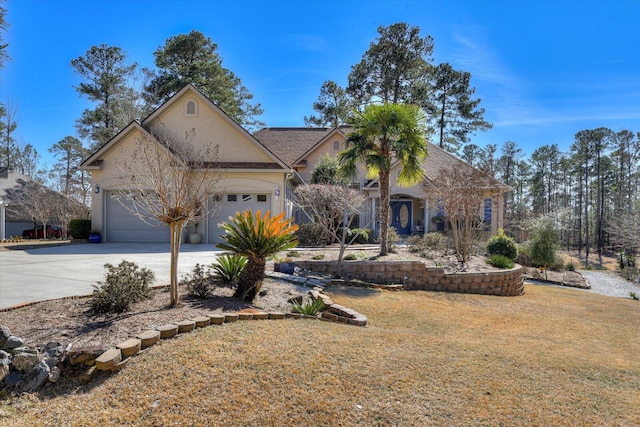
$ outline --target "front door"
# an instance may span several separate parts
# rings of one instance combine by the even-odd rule
[[[411,233],[412,217],[412,202],[409,200],[405,201],[390,201],[391,213],[391,226],[395,228],[400,235],[408,235]]]

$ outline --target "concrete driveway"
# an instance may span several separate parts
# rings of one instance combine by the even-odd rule
[[[93,289],[92,285],[104,278],[104,263],[118,264],[123,260],[132,261],[153,271],[158,285],[169,283],[170,257],[170,248],[168,243],[105,243],[101,244],[76,244],[33,249],[0,251],[0,309],[22,303],[69,296],[92,294]],[[179,277],[191,272],[196,263],[207,265],[213,262],[220,251],[212,244],[182,244],[179,258]]]

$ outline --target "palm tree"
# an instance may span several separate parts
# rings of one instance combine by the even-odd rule
[[[266,211],[264,217],[259,209],[254,215],[250,209],[243,212],[237,212],[235,216],[229,218],[230,222],[218,224],[227,233],[221,237],[226,242],[217,244],[217,247],[247,257],[247,263],[238,277],[238,283],[234,297],[240,298],[246,302],[252,302],[260,290],[265,274],[266,259],[270,256],[297,245],[297,240],[294,233],[299,227],[291,224],[291,219],[284,219],[284,212],[274,217],[270,217],[270,211]]]
[[[360,160],[365,164],[368,179],[379,178],[381,214],[380,212],[380,256],[384,255],[388,252],[387,237],[389,222],[390,188],[390,172],[392,164],[396,161],[400,162],[402,168],[398,176],[397,184],[403,186],[415,185],[423,179],[422,162],[427,155],[423,114],[417,105],[387,103],[382,105],[370,104],[360,113],[356,113],[352,123],[354,131],[348,135],[345,150],[338,155],[346,175],[355,176],[357,172],[357,164]]]

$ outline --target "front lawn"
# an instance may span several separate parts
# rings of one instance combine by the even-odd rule
[[[105,375],[88,386],[76,385],[63,392],[49,388],[38,394],[0,402],[0,425],[236,425],[257,426],[340,425],[345,426],[434,425],[640,425],[640,332],[640,302],[600,296],[576,290],[527,284],[525,296],[507,297],[421,292],[393,292],[354,288],[328,288],[333,301],[356,310],[370,318],[366,328],[310,320],[248,321],[207,328],[164,342],[133,358],[120,373]]]

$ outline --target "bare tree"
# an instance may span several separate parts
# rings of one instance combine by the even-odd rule
[[[486,224],[483,223],[483,203],[490,188],[488,176],[479,170],[462,168],[446,169],[441,170],[434,181],[425,184],[425,190],[431,202],[441,207],[444,211],[444,215],[450,226],[457,260],[463,265],[470,259],[473,242],[485,228]]]
[[[19,215],[27,216],[37,224],[43,225],[43,238],[47,240],[47,224],[56,219],[56,214],[61,200],[63,196],[53,191],[34,181],[29,181],[19,180],[18,185],[15,187],[6,191],[7,194],[6,199],[9,203],[9,210]]]
[[[118,165],[122,172],[116,195],[120,204],[146,223],[154,225],[159,221],[167,225],[170,229],[171,259],[170,273],[171,281],[170,306],[178,305],[178,280],[177,267],[183,227],[190,222],[196,222],[213,211],[214,206],[206,203],[209,197],[219,192],[221,177],[215,168],[217,159],[218,147],[206,145],[199,150],[194,147],[195,130],[186,133],[183,139],[178,139],[164,131],[162,126],[158,126],[154,135],[147,134],[136,139],[133,154],[124,156]]]
[[[366,199],[365,195],[358,191],[342,186],[319,184],[311,184],[297,187],[294,191],[296,203],[314,222],[318,224],[329,234],[333,241],[339,241],[340,247],[338,262],[338,275],[341,275],[342,259],[346,248],[353,240],[347,243],[347,230],[360,211]]]
[[[69,224],[72,219],[88,219],[90,210],[87,206],[81,203],[70,196],[61,196],[56,204],[55,215],[59,222],[62,229],[62,237],[65,238],[69,236]]]
[[[621,251],[633,254],[637,253],[640,248],[640,210],[636,210],[631,212],[622,212],[611,223],[609,231],[610,231],[613,245],[617,247]]]

